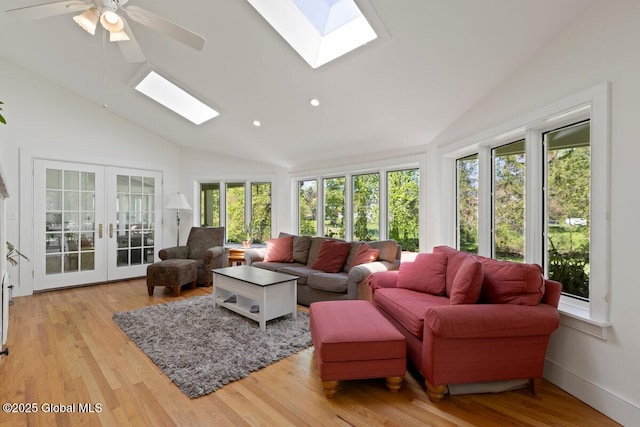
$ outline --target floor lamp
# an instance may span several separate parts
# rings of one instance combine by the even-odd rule
[[[176,246],[180,246],[179,245],[180,212],[182,210],[186,210],[190,212],[191,208],[185,196],[179,192],[174,194],[169,198],[168,202],[165,206],[166,209],[176,209],[177,233],[177,241]]]

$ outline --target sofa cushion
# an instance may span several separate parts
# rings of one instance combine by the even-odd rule
[[[318,271],[314,270],[303,264],[295,263],[281,263],[277,271],[281,273],[293,275],[298,277],[297,284],[307,284],[308,277],[312,276],[314,274],[318,273]]]
[[[505,304],[536,305],[541,301],[545,288],[545,284],[542,275],[542,269],[540,265],[498,260],[479,257],[484,269],[484,280],[480,298],[481,302],[497,304]]]
[[[304,264],[306,264],[308,260],[310,245],[311,247],[312,237],[310,236],[302,236],[292,235],[287,233],[281,232],[278,237],[293,237],[293,262]]]
[[[347,293],[347,274],[343,272],[335,273],[316,272],[316,273],[309,276],[306,283],[309,288],[330,292],[341,293]]]
[[[444,253],[447,257],[447,265],[445,277],[446,289],[446,295],[451,295],[453,282],[459,269],[467,258],[474,255],[446,246],[438,246],[433,248],[433,253]]]
[[[449,299],[445,297],[432,295],[401,288],[378,288],[374,295],[374,302],[380,309],[385,311],[413,335],[422,340],[423,334],[424,320],[428,309],[436,306],[449,305]]]
[[[310,247],[308,257],[307,264],[310,268],[315,262],[319,254],[320,248],[323,242],[327,240],[344,241],[342,240],[324,237],[313,237]]]
[[[409,289],[434,295],[440,295],[444,294],[445,288],[445,275],[447,259],[446,255],[439,253],[419,253],[413,262],[409,262],[401,263],[398,274],[397,287],[402,288]]]
[[[475,304],[478,300],[481,292],[484,275],[483,264],[471,256],[469,256],[463,261],[454,278],[449,296],[450,300],[450,304]]]
[[[288,237],[284,237],[268,239],[266,245],[267,248],[264,260],[266,262],[293,262],[293,236]]]
[[[354,249],[352,249],[350,254],[350,260],[348,257],[345,267],[345,271],[349,271],[353,267],[357,265],[374,262],[378,259],[379,250],[371,247],[366,243],[353,243]]]
[[[335,240],[326,240],[322,242],[316,261],[311,267],[312,269],[319,270],[330,273],[336,273],[342,270],[351,247],[351,243]]]

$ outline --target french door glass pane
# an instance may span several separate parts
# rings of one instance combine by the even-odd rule
[[[549,278],[559,281],[563,284],[563,293],[572,297],[585,300],[589,299],[590,215],[590,191],[591,169],[590,122],[583,122],[543,134],[547,150],[547,253],[545,257]]]
[[[49,275],[94,270],[95,266],[94,242],[95,236],[95,174],[91,172],[82,172],[70,170],[52,169],[46,169],[45,176],[46,196],[45,211],[45,254],[45,274]]]
[[[457,160],[457,197],[458,247],[460,250],[472,253],[478,253],[478,211],[479,168],[478,155],[474,154]]]
[[[345,238],[345,177],[323,178],[324,188],[324,236],[329,237],[343,239]]]
[[[153,263],[154,253],[155,215],[154,195],[155,187],[154,178],[125,175],[117,175],[116,180],[116,207],[117,225],[116,230],[117,248],[117,267],[125,267]]]
[[[354,240],[367,241],[379,240],[380,221],[379,220],[379,197],[380,177],[378,173],[353,175],[353,208]]]
[[[525,143],[523,139],[497,148],[492,150],[493,166],[493,254],[496,259],[524,262],[525,202]]]
[[[318,184],[316,180],[299,181],[299,233],[302,235],[316,236],[318,227],[317,220],[318,194]]]
[[[414,252],[419,251],[419,198],[420,182],[419,169],[407,169],[405,170],[391,171],[387,173],[388,227],[388,237],[397,241],[401,244],[403,250]]]

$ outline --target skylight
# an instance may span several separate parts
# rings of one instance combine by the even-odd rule
[[[267,2],[259,0],[247,0],[296,51],[314,69],[323,65],[377,38],[376,33],[353,0],[274,0]]]
[[[154,71],[150,71],[135,87],[135,89],[197,125],[201,124],[219,115],[217,111],[205,104],[182,89],[158,74]]]

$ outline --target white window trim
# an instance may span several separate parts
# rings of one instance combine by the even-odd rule
[[[612,325],[609,320],[610,272],[610,124],[609,82],[605,82],[522,116],[439,150],[442,163],[443,181],[452,183],[455,190],[456,163],[458,159],[478,152],[479,162],[479,254],[487,256],[491,253],[491,210],[489,194],[491,190],[490,153],[491,148],[517,139],[524,136],[530,141],[538,142],[540,133],[585,118],[591,118],[591,195],[590,284],[589,303],[584,303],[563,295],[558,308],[561,314],[561,324],[602,339],[607,339],[607,332]],[[525,244],[526,262],[542,263],[545,242],[541,240],[543,219],[543,202],[540,189],[528,187],[541,185],[543,171],[538,167],[527,167],[527,205],[532,207],[527,210]],[[456,191],[443,192],[443,235],[446,244],[456,247]],[[528,164],[540,164],[542,152],[529,142],[526,155]]]

